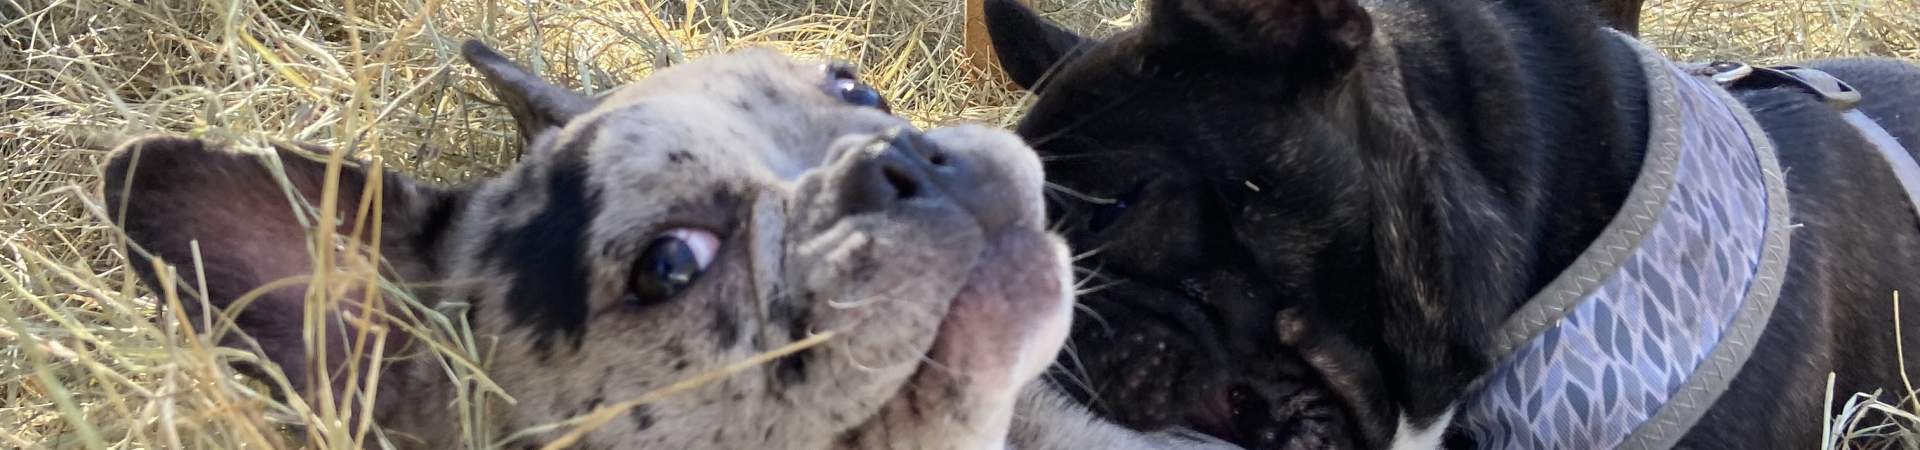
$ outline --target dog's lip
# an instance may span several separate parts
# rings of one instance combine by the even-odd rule
[[[1203,369],[1175,377],[1164,393],[1177,400],[1149,415],[1123,409],[1106,412],[1114,420],[1141,428],[1183,427],[1249,448],[1283,447],[1297,440],[1342,443],[1364,442],[1364,430],[1349,391],[1342,389],[1336,374],[1352,372],[1332,371],[1303,353],[1295,342],[1281,344],[1264,360],[1281,368],[1242,367],[1224,362],[1245,361],[1257,355],[1228,351],[1220,343],[1200,344],[1215,327],[1202,321],[1206,313],[1192,308],[1207,304],[1203,299],[1157,282],[1126,281],[1132,289],[1103,290],[1078,299],[1084,304],[1123,308],[1124,314],[1109,309],[1102,326],[1126,333],[1156,329],[1171,333],[1170,337],[1198,344],[1177,354],[1206,361],[1194,363]],[[1141,352],[1117,353],[1118,347],[1109,348],[1104,355],[1129,355],[1119,360],[1104,359],[1101,350],[1082,346],[1078,351],[1075,363],[1097,364],[1108,369],[1139,366]],[[1158,389],[1150,388],[1130,392],[1106,391],[1105,395],[1144,398]],[[1333,426],[1304,427],[1300,424],[1329,421]],[[1109,386],[1116,386],[1126,381],[1111,379]],[[1240,401],[1234,398],[1235,390],[1240,390]]]
[[[1048,365],[1065,341],[1072,308],[1071,273],[1065,245],[1059,238],[1043,231],[1012,227],[987,235],[988,244],[969,271],[967,279],[953,297],[943,318],[929,360],[944,367],[995,378],[1009,377],[1008,381],[1018,381],[1036,376]]]
[[[1273,416],[1267,406],[1276,399],[1243,381],[1225,383],[1204,393],[1198,405],[1188,409],[1185,421],[1198,430],[1221,439],[1256,448],[1272,447],[1287,438],[1280,434],[1286,419]]]
[[[1232,388],[1226,389],[1212,389],[1202,394],[1194,406],[1188,409],[1182,419],[1198,431],[1229,441],[1235,440],[1238,433],[1234,423],[1236,418],[1233,410],[1232,399]]]

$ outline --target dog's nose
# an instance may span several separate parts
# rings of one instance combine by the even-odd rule
[[[874,212],[896,207],[904,203],[919,202],[930,205],[946,203],[965,209],[983,230],[992,231],[1008,226],[1042,227],[1044,213],[1040,205],[1040,170],[1035,157],[1012,135],[978,127],[948,127],[927,132],[901,131],[870,144],[854,160],[842,194],[848,213]]]
[[[900,203],[921,199],[939,197],[945,195],[933,182],[933,171],[938,164],[916,145],[923,145],[917,132],[905,131],[868,146],[855,164],[849,177],[844,197],[849,213],[873,212],[889,209]]]

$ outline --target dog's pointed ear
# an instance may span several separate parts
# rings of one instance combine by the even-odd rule
[[[530,142],[541,133],[562,127],[568,122],[591,109],[596,101],[571,90],[548,82],[478,41],[470,40],[463,43],[462,52],[466,60],[485,76],[487,82],[513,115],[524,142]]]
[[[200,301],[234,317],[232,324],[258,344],[266,359],[280,366],[293,388],[308,395],[319,391],[317,375],[326,371],[335,394],[345,394],[347,360],[372,356],[346,351],[357,344],[372,344],[357,331],[385,329],[389,354],[407,341],[383,312],[398,310],[383,298],[365,295],[375,272],[395,282],[425,282],[438,278],[435,254],[452,228],[465,197],[461,192],[424,187],[398,174],[373,175],[352,161],[341,167],[334,185],[338,212],[332,217],[317,217],[327,183],[327,163],[287,147],[277,148],[273,155],[251,155],[222,150],[199,139],[152,137],[135,140],[116,149],[104,169],[104,203],[110,220],[118,224],[129,238],[131,266],[155,292],[178,291],[183,313],[197,329],[203,322],[225,330],[224,321],[205,314]],[[325,352],[310,353],[306,337],[307,323],[320,325],[315,335],[326,338]],[[331,249],[333,270],[317,275],[314,267],[318,248]],[[322,316],[308,322],[309,302],[323,300],[332,298]],[[177,277],[164,277],[150,259],[156,257],[176,267]],[[250,348],[238,335],[222,334],[221,345]],[[317,239],[312,231],[333,227],[333,239]],[[362,210],[362,195],[377,189],[369,206]],[[327,274],[342,274],[322,284],[308,282]],[[371,259],[377,241],[379,260]]]
[[[997,60],[1010,79],[1023,88],[1036,92],[1042,86],[1048,73],[1076,56],[1090,40],[1041,17],[1034,11],[1015,0],[985,0],[984,19]]]
[[[1374,31],[1370,14],[1354,0],[1158,0],[1154,4],[1144,36],[1149,44],[1163,47],[1161,55],[1172,59],[1213,58],[1233,67],[1261,71],[1282,70],[1292,73],[1338,75],[1351,68],[1370,43]]]

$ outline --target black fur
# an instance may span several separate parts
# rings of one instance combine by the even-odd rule
[[[655,422],[652,409],[649,405],[638,405],[629,411],[629,416],[634,423],[634,426],[637,431],[643,431],[652,427]]]
[[[988,2],[984,10],[987,21],[1005,27],[1031,27],[1017,31],[992,33],[989,37],[995,48],[1019,48],[1028,51],[1018,52],[1002,52],[1000,58],[1023,58],[1023,61],[1004,63],[1004,67],[1014,79],[1038,80],[1043,79],[1052,62],[1066,59],[1069,53],[1078,51],[1079,38],[1071,32],[1047,22],[1015,20],[1021,15],[1028,13],[1016,4],[1009,2]],[[1044,45],[1033,45],[1025,39],[1041,38]]]
[[[584,149],[589,147],[597,133],[577,133],[577,140],[564,147],[553,165],[545,168],[546,201],[536,216],[519,227],[500,230],[488,243],[484,255],[504,269],[514,278],[506,301],[516,324],[533,328],[537,347],[550,348],[555,335],[564,335],[576,347],[581,343],[590,306],[589,271],[585,266],[588,257],[583,246],[591,219],[598,214],[600,202],[598,193],[588,189]]]
[[[728,303],[716,302],[709,305],[710,312],[713,316],[709,331],[714,337],[719,348],[729,349],[738,343],[739,336],[742,331],[734,306]]]
[[[440,254],[439,249],[445,242],[444,238],[451,233],[453,221],[464,213],[466,204],[464,191],[453,196],[439,199],[428,207],[422,230],[413,240],[411,247],[419,249],[424,253],[421,259],[429,273],[440,273],[441,263],[436,255]]]
[[[785,294],[779,295],[770,307],[770,323],[785,325],[788,332],[787,342],[798,342],[808,337],[812,333],[811,312],[804,305],[813,304],[816,299],[813,294],[807,293],[804,303],[795,303],[791,295]],[[775,386],[805,383],[807,376],[807,367],[809,360],[815,355],[808,349],[778,358],[770,365]]]
[[[1753,357],[1718,403],[1679,445],[1711,449],[1745,442],[1751,448],[1817,446],[1820,423],[1827,374],[1833,373],[1837,404],[1855,392],[1882,392],[1880,400],[1893,402],[1906,391],[1897,366],[1892,291],[1913,292],[1917,281],[1915,261],[1920,261],[1920,237],[1913,231],[1920,226],[1897,180],[1875,150],[1825,104],[1801,91],[1785,88],[1738,93],[1779,148],[1791,195],[1795,226],[1791,265],[1780,303]],[[1891,60],[1847,60],[1806,63],[1848,81],[1864,94],[1860,108],[1913,152],[1920,141],[1919,69]],[[1912,306],[1900,311],[1901,331],[1911,338],[1920,315]],[[1784,389],[1780,386],[1814,386],[1809,389]]]
[[[1494,363],[1484,357],[1490,331],[1575,259],[1613,217],[1638,173],[1646,139],[1645,83],[1636,55],[1578,4],[1541,0],[1488,3],[1417,0],[1371,2],[1364,12],[1350,0],[1161,0],[1148,24],[1100,42],[1070,39],[1010,0],[991,0],[989,26],[1008,74],[1040,95],[1019,129],[1042,154],[1050,181],[1068,191],[1052,197],[1051,214],[1085,257],[1098,290],[1080,297],[1092,314],[1074,329],[1075,358],[1062,359],[1065,375],[1088,378],[1064,386],[1113,420],[1143,429],[1186,425],[1254,448],[1382,448],[1392,440],[1398,416],[1422,427],[1452,406]],[[1914,280],[1920,237],[1905,202],[1886,167],[1836,114],[1804,93],[1780,91],[1743,95],[1782,149],[1798,219],[1791,282],[1751,367],[1688,442],[1711,448],[1765,448],[1784,442],[1811,446],[1817,438],[1824,372],[1841,369],[1841,392],[1899,388],[1885,363],[1892,355],[1889,291]],[[1909,142],[1920,142],[1920,111],[1913,111],[1920,70],[1899,63],[1830,63],[1842,78],[1871,78],[1868,111]],[[1345,44],[1355,24],[1371,24],[1373,45]],[[1328,407],[1297,407],[1320,398]],[[1808,387],[1782,396],[1781,386]]]

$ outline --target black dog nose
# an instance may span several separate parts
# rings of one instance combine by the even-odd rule
[[[884,137],[867,146],[853,168],[843,194],[849,214],[885,210],[903,202],[938,197],[944,195],[934,182],[934,171],[945,163],[945,157],[936,151],[930,151],[932,146],[925,142],[917,132],[901,131],[888,138]]]

